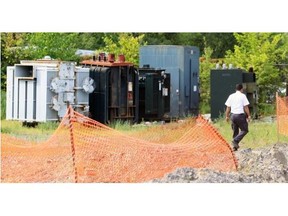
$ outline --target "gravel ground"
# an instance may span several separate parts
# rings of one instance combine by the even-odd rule
[[[288,183],[288,143],[283,144],[275,144],[269,147],[256,149],[239,149],[235,154],[238,160],[238,172],[221,172],[213,170],[205,169],[182,168],[178,169],[173,172],[168,174],[161,179],[155,179],[149,182],[158,183],[227,183]]]

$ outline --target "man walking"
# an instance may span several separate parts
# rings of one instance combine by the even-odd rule
[[[248,104],[249,106],[249,102],[246,96],[243,92],[243,88],[242,84],[237,84],[236,87],[236,92],[230,95],[225,103],[226,107],[226,120],[228,123],[231,118],[232,125],[233,135],[232,145],[233,151],[237,151],[239,147],[239,143],[248,132],[248,122],[251,118],[249,109]],[[238,130],[240,129],[241,131]],[[230,118],[229,117],[230,114]]]

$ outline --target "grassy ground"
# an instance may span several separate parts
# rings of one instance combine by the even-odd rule
[[[9,134],[10,135],[28,140],[35,141],[43,141],[47,139],[51,136],[58,126],[59,123],[55,122],[40,123],[35,127],[28,127],[22,126],[22,122],[17,121],[13,121],[1,120],[1,133]]]
[[[240,143],[240,148],[255,148],[262,147],[274,144],[278,142],[288,143],[288,137],[282,136],[277,135],[277,123],[275,119],[269,118],[267,116],[266,120],[254,120],[249,123],[249,132]],[[21,122],[15,121],[9,121],[5,120],[5,109],[6,95],[4,91],[1,91],[1,126],[1,133],[6,133],[18,137],[33,141],[41,141],[45,140],[51,136],[58,126],[59,123],[56,122],[40,123],[34,128],[23,127]],[[222,119],[212,123],[218,130],[221,135],[230,143],[232,139],[232,132],[231,125]],[[109,126],[115,129],[123,132],[132,133],[136,130],[145,130],[145,127],[138,126],[136,127],[127,123],[123,122],[117,122]],[[275,107],[269,105],[265,105],[262,109],[267,114],[275,113]],[[202,107],[202,109],[207,109],[207,107]]]
[[[275,119],[266,117],[266,120],[254,120],[249,123],[249,132],[243,139],[240,144],[240,148],[253,148],[251,149],[272,145],[278,142],[288,143],[288,137],[282,136],[278,136],[277,131],[277,123]],[[42,141],[47,139],[51,136],[58,126],[59,123],[54,122],[40,123],[34,128],[23,127],[21,122],[13,121],[1,120],[1,133],[9,134],[17,137],[22,138],[33,141]],[[213,125],[226,140],[230,143],[232,139],[232,132],[231,125],[224,120],[220,119],[212,123]],[[109,125],[117,130],[130,134],[128,133],[138,130],[145,130],[146,127],[136,127],[132,125],[125,123],[118,122],[114,125]]]
[[[267,118],[260,120],[252,120],[249,124],[249,132],[243,139],[240,143],[240,148],[252,148],[252,149],[256,148],[269,146],[279,142],[282,143],[288,143],[288,137],[282,136],[283,135],[278,136],[277,131],[277,122],[274,118],[268,117]],[[218,120],[218,121],[213,123],[213,124],[218,130],[221,135],[230,143],[232,140],[232,134],[231,123],[228,123],[224,120]]]

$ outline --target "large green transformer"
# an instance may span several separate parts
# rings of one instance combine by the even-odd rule
[[[170,74],[166,73],[164,69],[160,69],[150,68],[149,65],[144,65],[144,67],[139,69],[139,121],[146,120],[171,120],[167,117],[170,110]]]
[[[257,91],[256,78],[255,73],[251,72],[247,72],[241,69],[212,69],[210,72],[210,87],[211,93],[210,91],[211,101],[211,119],[213,120],[222,117],[225,112],[226,107],[225,103],[229,95],[235,92],[236,84],[242,84],[244,88],[244,92],[246,95],[249,102],[249,107],[250,111],[254,118],[257,117]]]

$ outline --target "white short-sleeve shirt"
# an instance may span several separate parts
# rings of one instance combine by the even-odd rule
[[[239,91],[236,91],[236,92],[230,95],[225,103],[226,106],[231,107],[231,113],[236,114],[240,114],[245,113],[244,110],[244,106],[249,105],[249,102],[246,96],[246,95]]]

